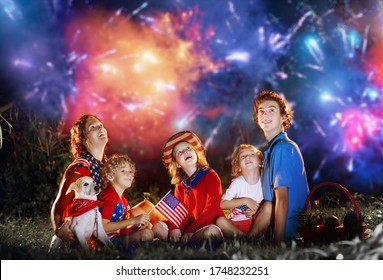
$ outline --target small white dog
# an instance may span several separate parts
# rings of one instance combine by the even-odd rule
[[[74,233],[79,243],[84,250],[89,251],[87,240],[93,235],[98,238],[101,243],[110,248],[114,248],[113,244],[110,240],[105,231],[102,224],[102,217],[98,207],[98,203],[97,196],[101,190],[96,185],[91,177],[86,176],[80,178],[74,183],[69,186],[67,193],[75,190],[75,197],[71,206],[68,212],[69,227]],[[49,251],[52,251],[60,247],[62,240],[55,235],[52,240]]]

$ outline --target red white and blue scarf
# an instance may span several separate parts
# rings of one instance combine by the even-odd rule
[[[205,167],[201,168],[198,168],[194,174],[189,178],[186,178],[186,175],[182,180],[182,184],[187,187],[186,194],[190,195],[189,194],[193,187],[197,185],[197,184],[200,180],[207,172],[211,170],[211,168]]]

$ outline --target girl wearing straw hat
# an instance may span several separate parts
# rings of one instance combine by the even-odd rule
[[[178,228],[173,225],[169,225],[169,238],[171,242],[196,242],[212,238],[216,238],[222,240],[225,235],[241,234],[241,232],[233,227],[231,223],[226,219],[223,211],[220,207],[222,192],[221,180],[216,172],[210,168],[206,158],[204,148],[200,140],[195,133],[188,131],[182,131],[171,136],[162,149],[162,159],[171,179],[171,183],[175,185],[174,195],[188,209],[188,214]]]

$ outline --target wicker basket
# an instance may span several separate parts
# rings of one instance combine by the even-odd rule
[[[364,236],[364,231],[366,227],[362,220],[358,206],[354,198],[346,188],[338,183],[330,182],[325,182],[317,185],[311,190],[306,200],[304,208],[304,216],[306,216],[306,224],[301,224],[299,231],[302,236],[304,242],[309,243],[328,243],[340,240],[348,240],[358,236],[362,239]],[[320,209],[309,209],[310,205],[318,206],[318,200],[311,201],[315,194],[321,189],[325,189],[326,186],[332,189],[340,190],[346,197],[350,201],[353,208],[353,212],[347,214],[342,223],[335,215],[329,215],[325,218],[317,215],[321,213]],[[350,223],[350,218],[351,216],[352,222]],[[313,212],[310,215],[309,211]],[[308,226],[308,222],[311,224]]]

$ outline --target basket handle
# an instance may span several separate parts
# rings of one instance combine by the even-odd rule
[[[316,185],[309,193],[305,203],[304,210],[306,211],[310,202],[310,200],[314,192],[320,188],[324,186],[332,186],[337,188],[343,191],[347,196],[350,200],[355,210],[355,215],[358,223],[359,225],[360,221],[359,209],[354,198],[350,193],[347,188],[346,188],[340,184],[333,182],[324,182]]]

